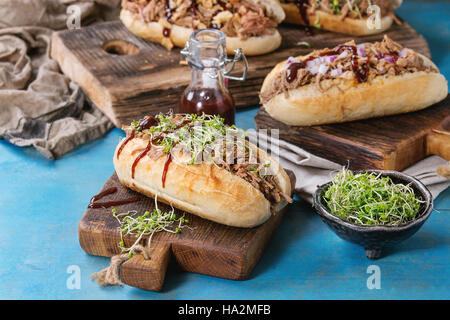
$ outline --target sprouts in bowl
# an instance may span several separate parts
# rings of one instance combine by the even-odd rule
[[[314,206],[323,221],[341,238],[363,246],[369,259],[376,259],[381,257],[382,249],[400,242],[412,236],[423,224],[429,216],[432,210],[432,196],[428,189],[418,180],[401,172],[376,170],[361,171],[351,172],[347,170],[340,172],[332,181],[319,187],[314,196]]]
[[[402,183],[395,183],[390,176],[382,176],[380,172],[353,172],[349,170],[342,170],[332,179],[331,183],[323,196],[329,212],[338,217],[349,222],[362,225],[400,225],[414,220],[420,210],[420,205],[425,202],[420,197],[416,195],[410,183],[406,184]]]

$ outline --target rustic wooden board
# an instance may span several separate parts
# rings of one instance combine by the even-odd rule
[[[212,222],[191,214],[185,213],[186,217],[190,221],[180,234],[158,233],[154,235],[151,246],[152,250],[151,259],[146,260],[140,255],[136,255],[121,266],[120,271],[120,279],[126,284],[147,290],[158,291],[162,288],[169,259],[172,255],[181,267],[187,271],[236,280],[246,280],[262,255],[263,251],[271,236],[280,224],[284,212],[280,212],[260,226],[251,229],[230,227]],[[111,213],[111,208],[102,208],[94,209],[88,208],[84,215],[79,223],[79,241],[82,248],[89,254],[100,256],[110,257],[119,253],[120,232],[117,228],[119,224]],[[143,196],[121,185],[115,173],[107,182],[100,192],[112,187],[118,187],[117,192],[102,199],[102,201],[112,201],[129,198],[137,195],[142,199],[134,203],[118,206],[119,212],[126,212],[130,210],[136,210],[141,214],[154,208],[154,199]],[[130,247],[136,238],[130,237],[125,238],[125,244]],[[157,206],[163,210],[171,210],[170,206],[161,203]],[[292,172],[288,172],[292,182],[295,186],[295,177]],[[176,216],[180,216],[185,212],[175,209]]]
[[[82,87],[92,101],[118,126],[146,115],[176,109],[183,90],[190,81],[190,68],[179,64],[182,59],[178,48],[168,52],[163,46],[140,39],[128,31],[120,21],[95,25],[77,30],[71,30],[54,33],[52,43],[51,55],[59,64],[63,72]],[[334,46],[354,38],[358,42],[381,40],[383,34],[361,37],[355,37],[323,31],[315,30],[311,36],[306,35],[303,28],[296,26],[284,25],[279,28],[283,38],[282,46],[273,53],[248,59],[249,67],[248,79],[244,82],[230,81],[229,85],[237,107],[256,106],[259,102],[258,93],[265,77],[275,64],[291,56],[308,53],[312,50],[298,45],[299,41],[307,41],[316,49]],[[392,39],[425,55],[430,57],[430,50],[424,38],[405,22],[401,25],[394,25],[387,33]],[[241,73],[238,67],[236,74]]]
[[[431,154],[437,154],[450,161],[450,95],[445,100],[436,105],[421,111],[400,115],[365,120],[338,124],[304,127],[288,126],[274,119],[261,107],[255,118],[256,128],[261,129],[279,129],[280,138],[296,145],[316,155],[343,165],[349,165],[349,169],[371,169],[402,170]]]

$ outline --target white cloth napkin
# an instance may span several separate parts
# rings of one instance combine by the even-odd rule
[[[319,185],[329,182],[334,176],[344,166],[316,156],[302,149],[283,140],[275,139],[252,129],[247,131],[247,135],[252,142],[258,141],[258,146],[264,150],[277,150],[272,146],[278,146],[279,153],[278,160],[283,167],[294,172],[296,176],[296,181],[295,190],[297,195],[311,203],[312,201],[312,196]],[[434,198],[435,198],[450,185],[450,180],[436,173],[437,168],[447,163],[447,161],[437,156],[431,156],[406,169],[403,172],[418,179],[427,186]],[[276,153],[271,155],[276,157]]]

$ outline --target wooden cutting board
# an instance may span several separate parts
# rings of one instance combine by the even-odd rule
[[[128,31],[120,21],[100,24],[76,30],[70,30],[54,33],[52,43],[51,55],[59,64],[63,72],[82,87],[92,101],[119,127],[143,116],[167,111],[172,109],[176,110],[181,94],[190,81],[191,76],[190,67],[180,64],[182,57],[177,48],[169,52],[162,46],[140,39]],[[229,86],[238,108],[259,105],[258,93],[265,77],[276,64],[290,56],[305,54],[314,49],[329,47],[354,39],[358,42],[382,40],[383,35],[356,37],[315,30],[312,36],[306,35],[304,29],[297,26],[283,25],[278,28],[283,38],[282,46],[271,54],[248,58],[249,68],[248,77],[245,82],[230,81]],[[392,39],[429,57],[430,51],[425,39],[414,30],[405,22],[401,25],[394,25],[387,33]],[[308,41],[312,46],[312,50],[298,44],[302,41]],[[238,68],[235,74],[240,74],[242,70]]]
[[[261,107],[255,118],[256,128],[261,129],[278,129],[280,138],[299,146],[309,152],[337,163],[344,165],[348,165],[350,169],[369,169],[402,170],[432,154],[438,155],[450,161],[450,94],[445,100],[433,106],[421,111],[400,115],[365,120],[338,124],[304,127],[288,126],[274,119]]]
[[[243,280],[247,279],[262,255],[268,241],[281,222],[284,211],[273,216],[263,224],[253,229],[230,227],[209,221],[188,213],[175,209],[177,217],[184,215],[190,221],[180,234],[175,234],[164,232],[158,233],[153,236],[151,246],[151,259],[146,260],[139,254],[123,263],[120,269],[120,277],[123,283],[146,290],[160,291],[163,285],[169,259],[173,257],[181,267],[186,271],[235,280]],[[118,244],[120,240],[119,224],[111,213],[111,208],[100,208],[96,209],[88,208],[79,223],[79,242],[84,251],[92,255],[109,257],[121,253]],[[115,173],[106,183],[100,192],[116,186],[119,191],[102,199],[101,201],[112,201],[139,196],[141,200],[130,204],[117,206],[118,212],[127,212],[135,209],[141,216],[145,211],[154,209],[154,199],[143,196],[121,185]],[[124,238],[126,247],[131,246],[137,238],[131,236]],[[158,208],[164,211],[169,211],[172,207],[158,202]],[[292,172],[288,172],[292,185],[295,185],[295,177]]]

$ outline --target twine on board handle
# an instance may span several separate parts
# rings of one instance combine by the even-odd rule
[[[448,179],[450,179],[450,162],[446,163],[448,164],[442,166],[437,169],[437,174],[444,177]]]
[[[117,285],[122,286],[123,284],[120,279],[120,272],[119,274],[120,267],[123,263],[131,258],[128,252],[127,253],[119,254],[112,257],[109,266],[98,272],[92,274],[91,278],[96,280],[97,283],[101,286],[115,286]],[[133,257],[135,253],[141,253],[146,261],[150,259],[150,241],[148,241],[146,247],[139,244],[135,245],[133,252]]]

